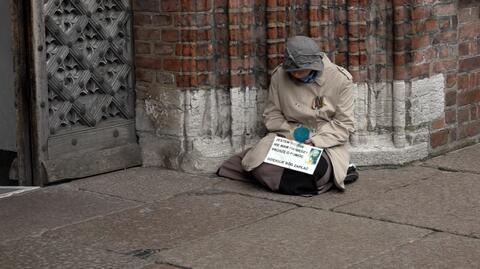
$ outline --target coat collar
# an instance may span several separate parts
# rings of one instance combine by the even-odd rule
[[[329,67],[331,63],[331,62],[327,56],[322,51],[322,59],[324,66],[324,70],[319,74],[315,80],[315,84],[316,82],[319,86],[323,86],[325,84],[326,80],[326,76],[324,75],[326,71],[327,67]]]

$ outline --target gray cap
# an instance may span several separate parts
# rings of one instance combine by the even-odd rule
[[[283,64],[283,68],[288,72],[309,69],[319,71],[323,71],[324,67],[322,60],[322,55],[320,50],[318,46],[315,41],[308,37],[304,36],[295,36],[288,39],[286,44],[284,60]]]

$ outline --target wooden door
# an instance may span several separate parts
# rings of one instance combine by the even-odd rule
[[[59,180],[83,177],[138,165],[142,161],[135,131],[134,112],[134,83],[132,57],[132,14],[129,0],[31,0],[32,26],[31,31],[32,39],[34,87],[33,126],[37,184],[50,183]]]

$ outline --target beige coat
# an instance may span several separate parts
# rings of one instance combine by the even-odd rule
[[[316,78],[315,82],[306,84],[296,82],[291,79],[282,67],[278,67],[273,73],[267,102],[264,113],[264,121],[267,128],[270,133],[248,152],[242,160],[243,170],[250,171],[259,166],[264,160],[276,134],[280,134],[291,139],[293,131],[296,127],[303,125],[311,130],[311,139],[315,146],[325,149],[332,162],[335,176],[335,185],[341,189],[345,189],[344,182],[349,163],[349,155],[347,145],[350,134],[354,132],[354,115],[353,109],[354,105],[352,76],[345,69],[334,64],[324,55],[323,57],[324,71]],[[322,104],[320,108],[315,109],[313,104],[316,97],[320,98]]]

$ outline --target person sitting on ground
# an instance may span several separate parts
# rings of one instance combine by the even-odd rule
[[[267,102],[263,115],[268,134],[253,147],[233,156],[222,164],[216,174],[220,176],[238,180],[255,179],[271,190],[277,192],[294,195],[315,194],[323,193],[335,186],[341,190],[345,189],[345,180],[349,166],[349,154],[347,146],[349,137],[354,131],[354,100],[352,91],[353,83],[351,74],[343,68],[332,63],[311,38],[303,36],[295,36],[287,40],[283,65],[277,66],[272,75]],[[299,127],[305,127],[309,129],[310,137],[303,143],[324,149],[313,175],[300,172],[266,163],[264,161],[275,137],[279,136],[292,139],[294,130]],[[353,181],[359,176],[355,176],[348,181]],[[352,167],[349,172],[357,173]]]

